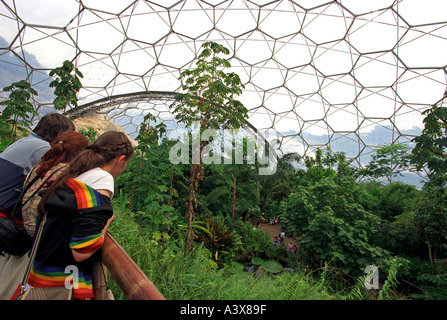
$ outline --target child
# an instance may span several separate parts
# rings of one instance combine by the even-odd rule
[[[111,131],[103,134],[90,146],[78,155],[61,174],[57,182],[53,184],[43,196],[40,202],[38,212],[41,219],[45,212],[47,217],[28,282],[31,287],[59,287],[63,290],[66,284],[66,279],[71,277],[71,271],[76,270],[73,274],[73,298],[78,299],[84,299],[93,298],[92,269],[93,260],[92,255],[100,249],[109,226],[114,219],[111,201],[114,191],[114,181],[125,168],[135,152],[129,140],[122,132]]]

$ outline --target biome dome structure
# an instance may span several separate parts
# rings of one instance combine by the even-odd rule
[[[103,112],[134,136],[144,115],[150,112],[167,124],[168,128],[175,128],[176,123],[168,107],[174,93],[181,91],[180,72],[193,67],[202,43],[211,40],[225,45],[232,53],[227,57],[246,87],[240,99],[249,111],[249,123],[260,131],[273,130],[281,139],[280,152],[296,152],[301,155],[313,153],[316,149],[328,146],[335,152],[341,151],[361,164],[365,163],[377,145],[398,142],[410,144],[412,138],[420,133],[423,127],[421,112],[432,106],[445,104],[447,51],[447,2],[443,0],[340,0],[336,1],[318,0],[246,0],[161,0],[155,1],[133,0],[0,0],[0,79],[2,87],[21,79],[27,79],[39,93],[33,103],[43,112],[52,106],[53,94],[48,88],[50,70],[61,65],[64,60],[71,60],[83,74],[82,88],[78,95],[80,110]]]

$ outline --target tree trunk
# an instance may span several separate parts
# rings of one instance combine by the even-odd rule
[[[203,179],[203,168],[201,164],[192,164],[190,171],[190,175],[188,191],[187,214],[186,218],[187,220],[187,250],[192,249],[192,246],[195,235],[193,230],[192,225],[195,219],[195,215],[194,213],[197,208],[196,192],[198,188],[199,181]]]
[[[262,192],[261,190],[261,194],[262,200],[260,205],[260,209],[262,216],[265,212],[265,208],[267,200],[267,195],[264,189]]]
[[[199,164],[192,164],[190,171],[189,185],[188,190],[187,213],[186,219],[187,221],[187,248],[188,250],[192,249],[193,241],[195,236],[194,231],[192,227],[192,223],[194,222],[195,216],[194,212],[197,207],[196,192],[198,188],[199,181],[203,180],[203,176],[204,170],[202,166],[202,153],[205,143],[200,137],[199,142]],[[201,122],[201,126],[202,130],[206,130],[208,127],[209,118],[209,114],[205,114],[205,119]],[[200,102],[203,103],[203,101]]]
[[[142,152],[137,170],[135,177],[136,178],[140,175],[140,172],[143,165],[143,162],[145,153],[143,150]],[[131,195],[130,196],[132,201],[134,199],[135,193],[136,183],[136,179],[135,181],[132,187],[131,191]]]
[[[236,188],[236,184],[237,178],[236,180],[236,175],[233,175],[233,186],[232,197],[231,214],[232,221],[234,224],[235,219],[236,203],[237,199]]]
[[[93,264],[93,284],[94,296],[94,300],[108,300],[107,293],[107,286],[106,271],[103,269],[105,268],[101,261],[94,261]]]
[[[433,258],[433,274],[436,275],[437,273],[437,248],[434,249]]]

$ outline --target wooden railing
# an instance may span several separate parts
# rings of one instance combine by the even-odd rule
[[[107,233],[102,248],[102,262],[109,271],[128,300],[166,300],[165,298],[143,272],[129,256],[125,251],[109,233]]]

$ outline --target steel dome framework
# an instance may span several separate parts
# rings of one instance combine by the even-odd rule
[[[39,93],[33,102],[43,113],[52,107],[53,94],[48,88],[50,70],[61,65],[64,60],[72,60],[83,74],[79,103],[83,112],[92,111],[105,113],[131,135],[135,134],[144,115],[150,111],[171,128],[177,127],[168,107],[172,94],[181,90],[180,71],[193,67],[201,45],[204,41],[214,41],[224,44],[231,52],[229,59],[233,71],[239,74],[246,87],[240,99],[249,111],[249,123],[259,130],[274,130],[281,138],[280,152],[297,152],[302,155],[314,152],[316,148],[328,146],[334,151],[342,151],[360,164],[365,162],[378,144],[388,144],[397,141],[408,144],[423,128],[421,112],[431,106],[445,104],[447,61],[447,5],[444,0],[340,0],[336,1],[318,0],[275,1],[269,0],[163,0],[155,1],[133,0],[68,0],[60,1],[0,0],[0,85],[5,86],[14,81],[26,78]]]

